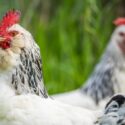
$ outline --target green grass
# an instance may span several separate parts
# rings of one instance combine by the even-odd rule
[[[41,49],[43,64],[44,80],[49,93],[55,93],[67,91],[80,87],[87,78],[91,72],[97,62],[98,62],[99,58],[104,50],[109,39],[114,27],[112,23],[113,19],[119,15],[118,13],[119,11],[118,5],[121,5],[121,1],[115,0],[117,1],[109,0],[111,1],[101,0],[23,0],[19,1],[15,0],[0,0],[0,13],[1,17],[8,9],[16,8],[22,11],[22,15],[21,24],[32,33],[35,39],[39,45]]]

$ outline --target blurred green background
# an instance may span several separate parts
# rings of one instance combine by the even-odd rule
[[[62,92],[71,90],[80,87],[84,82],[90,74],[93,69],[95,65],[99,60],[99,58],[102,54],[107,44],[111,34],[114,28],[112,21],[117,17],[125,15],[125,0],[0,0],[0,18],[4,15],[6,11],[14,8],[20,10],[22,14],[21,25],[30,31],[33,35],[35,39],[40,46],[42,55],[43,63],[44,80],[47,88],[50,94]]]

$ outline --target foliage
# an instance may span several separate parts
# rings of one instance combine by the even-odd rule
[[[22,20],[21,24],[29,30],[31,31],[39,45],[40,45],[43,61],[44,80],[47,87],[49,93],[54,93],[66,91],[74,89],[80,87],[90,74],[93,68],[98,61],[102,53],[105,48],[113,29],[113,25],[112,22],[114,18],[120,15],[118,4],[120,6],[123,1],[119,0],[113,1],[114,0],[107,1],[109,0],[8,0],[0,0],[0,17],[8,10],[13,8],[21,10],[22,14]]]

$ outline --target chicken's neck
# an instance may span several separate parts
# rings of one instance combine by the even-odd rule
[[[4,86],[6,86],[17,95],[23,94],[27,94],[30,93],[38,95],[42,97],[47,98],[48,96],[47,92],[44,86],[43,81],[42,75],[41,62],[39,51],[40,50],[31,50],[35,52],[35,56],[31,53],[33,52],[23,49],[20,56],[20,62],[18,66],[12,71],[9,72],[4,74],[3,76],[0,76],[0,78],[3,82]],[[1,83],[0,87],[2,85]]]

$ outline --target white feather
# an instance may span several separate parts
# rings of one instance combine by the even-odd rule
[[[30,95],[30,94],[28,95],[12,96],[9,98],[5,98],[0,97],[0,125],[93,125],[96,120],[97,116],[98,113],[94,112],[84,109],[63,104],[54,100],[50,99],[46,99],[39,97],[35,95]]]

